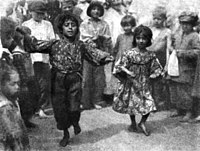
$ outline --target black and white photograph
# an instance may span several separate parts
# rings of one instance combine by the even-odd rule
[[[0,0],[0,119],[0,151],[200,151],[200,0]]]

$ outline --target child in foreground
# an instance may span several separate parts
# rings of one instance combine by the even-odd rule
[[[79,39],[79,20],[77,16],[73,14],[65,14],[61,14],[58,18],[57,28],[58,28],[61,36],[61,40],[39,41],[33,37],[29,37],[23,30],[19,28],[18,30],[25,35],[24,38],[25,49],[29,52],[33,52],[48,53],[50,56],[50,62],[52,66],[52,76],[53,98],[52,103],[54,114],[57,124],[57,128],[64,131],[64,135],[62,140],[60,142],[60,146],[64,147],[68,144],[69,140],[69,133],[68,128],[73,125],[74,129],[74,135],[80,134],[81,130],[79,123],[80,117],[81,115],[80,104],[82,88],[82,79],[83,59],[85,59],[91,63],[97,66],[106,64],[113,60],[113,58],[109,53],[103,52],[98,49],[94,48],[90,45],[86,45],[81,41]]]
[[[20,113],[20,110],[17,97],[17,93],[19,92],[19,75],[14,67],[11,67],[7,65],[3,65],[3,70],[1,67],[0,78],[0,86],[1,84],[0,93],[0,141],[3,145],[5,151],[29,151],[30,149],[28,134]],[[4,64],[2,61],[0,62]]]
[[[148,118],[150,113],[156,110],[155,103],[150,92],[150,83],[149,85],[150,78],[156,78],[162,74],[162,67],[156,57],[155,53],[147,51],[146,47],[151,46],[152,32],[147,26],[140,25],[134,30],[133,47],[132,49],[126,51],[122,56],[119,61],[115,64],[113,74],[120,80],[119,85],[117,92],[114,97],[113,109],[120,113],[130,114],[131,124],[128,129],[129,131],[133,132],[137,132],[137,125],[135,119],[135,114],[141,114],[142,118],[138,126],[146,136],[149,136],[150,134],[145,125],[146,121]]]

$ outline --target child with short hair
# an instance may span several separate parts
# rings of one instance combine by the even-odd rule
[[[95,2],[91,2],[87,10],[87,14],[89,17],[89,19],[82,22],[80,26],[80,37],[85,43],[89,43],[93,45],[97,48],[103,51],[109,52],[110,53],[112,49],[112,44],[109,26],[107,22],[100,18],[104,15],[104,9],[102,3],[101,3],[97,1],[93,1]],[[99,67],[94,66],[86,61],[84,61],[83,78],[83,88],[84,86],[82,100],[83,108],[87,109],[94,108],[100,109],[101,108],[106,105],[105,99],[104,101],[103,99],[103,95],[104,89],[106,86],[106,82],[105,78],[107,73],[104,72],[104,68],[103,66]]]
[[[57,128],[64,131],[64,135],[59,145],[65,147],[68,143],[70,138],[68,128],[73,125],[74,129],[75,136],[81,132],[81,128],[79,124],[81,114],[80,105],[81,96],[82,90],[82,77],[83,59],[85,59],[97,66],[103,65],[113,60],[109,53],[103,52],[97,49],[93,48],[89,45],[84,45],[84,43],[79,40],[79,25],[80,25],[78,17],[74,14],[65,14],[61,14],[58,19],[57,27],[59,31],[62,36],[60,40],[42,41],[38,41],[37,39],[27,36],[23,30],[19,29],[25,36],[24,41],[25,47],[27,51],[31,52],[50,53],[50,62],[52,66],[52,77],[53,97],[52,104],[55,118],[57,123]]]
[[[29,151],[30,149],[29,140],[26,128],[22,119],[18,102],[17,94],[19,91],[19,75],[14,67],[7,65],[3,65],[3,68],[0,69],[0,87],[1,85],[0,92],[0,136],[1,136],[0,140],[4,147],[4,150],[15,151]],[[3,63],[1,59],[1,63]]]
[[[134,17],[130,15],[127,15],[122,18],[121,23],[120,23],[124,31],[124,33],[119,35],[117,38],[117,40],[114,48],[113,51],[114,56],[116,56],[115,61],[117,61],[120,57],[121,59],[122,54],[127,50],[130,50],[132,48],[133,34],[133,29],[136,25],[136,21]]]
[[[117,63],[115,64],[113,74],[120,80],[118,90],[114,97],[113,109],[117,112],[121,113],[130,114],[131,124],[128,129],[129,131],[133,132],[137,132],[137,125],[135,119],[135,114],[141,114],[142,118],[138,126],[143,132],[147,136],[151,135],[150,134],[145,125],[146,121],[148,118],[151,112],[155,111],[156,109],[155,103],[150,92],[150,78],[155,78],[161,75],[162,71],[162,67],[156,57],[155,53],[148,51],[147,47],[151,45],[152,33],[151,29],[146,26],[141,25],[136,27],[134,31],[133,37],[133,48],[125,52]]]

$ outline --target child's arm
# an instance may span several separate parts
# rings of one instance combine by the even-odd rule
[[[110,62],[114,61],[114,59],[109,53],[105,52],[102,51],[96,48],[95,48],[89,44],[85,44],[87,45],[82,45],[83,57],[85,59],[93,64],[98,66],[100,65],[104,65]]]
[[[117,68],[119,68],[123,71],[128,75],[132,77],[135,77],[135,74],[134,73],[130,71],[126,68],[124,66],[120,66]]]
[[[160,63],[159,62],[159,61],[154,54],[152,61],[150,69],[150,78],[154,78],[158,77],[162,75],[163,77],[164,74],[163,69]]]
[[[59,40],[48,40],[50,41],[39,40],[32,36],[31,36],[24,31],[23,29],[19,27],[19,28],[16,29],[16,31],[21,33],[24,37],[23,38],[23,43],[25,51],[29,52],[30,53],[38,52],[41,53],[50,53],[51,51],[52,46]]]

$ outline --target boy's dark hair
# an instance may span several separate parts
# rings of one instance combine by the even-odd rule
[[[121,24],[122,28],[123,27],[130,24],[133,28],[134,27],[136,26],[136,20],[133,16],[129,15],[127,15],[123,17],[120,24]]]
[[[63,25],[66,20],[70,20],[75,22],[77,26],[77,34],[79,32],[79,28],[80,24],[78,16],[74,15],[76,14],[68,13],[64,13],[62,14],[57,16],[55,22],[56,25],[55,25],[57,29],[58,33],[58,34],[62,35],[63,33]]]
[[[135,47],[137,46],[136,41],[136,37],[142,33],[148,40],[147,47],[151,45],[152,44],[151,40],[153,35],[152,30],[148,27],[143,25],[139,25],[141,26],[136,27],[133,33],[133,43],[132,43],[134,48]]]

